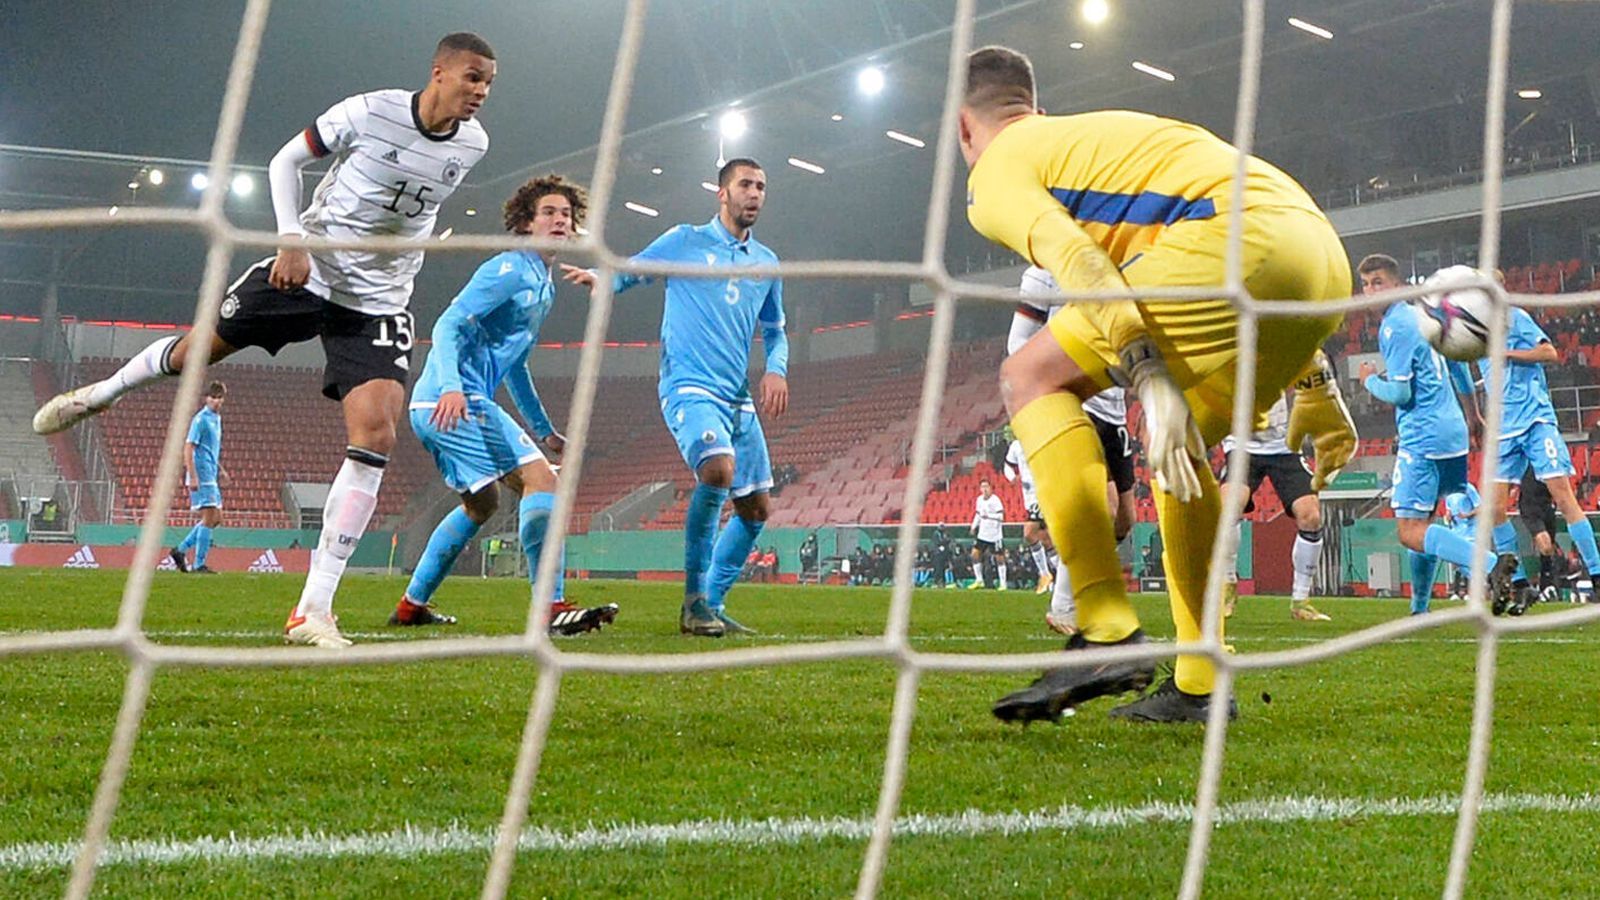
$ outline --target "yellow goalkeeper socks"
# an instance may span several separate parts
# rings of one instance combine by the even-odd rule
[[[1221,505],[1217,482],[1204,461],[1199,461],[1195,467],[1202,486],[1202,497],[1189,503],[1181,503],[1158,489],[1153,490],[1164,547],[1163,559],[1171,608],[1177,638],[1181,643],[1201,640],[1204,592]],[[1174,680],[1181,691],[1191,694],[1209,694],[1213,690],[1215,671],[1212,661],[1206,656],[1178,655]]]
[[[1127,597],[1106,499],[1106,468],[1100,439],[1075,395],[1062,392],[1039,397],[1017,412],[1011,421],[1035,478],[1039,504],[1059,554],[1068,569],[1077,604],[1077,622],[1087,641],[1112,643],[1127,636],[1139,627],[1138,619]]]

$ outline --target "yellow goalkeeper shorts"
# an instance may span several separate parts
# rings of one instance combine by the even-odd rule
[[[1254,207],[1245,213],[1242,266],[1245,286],[1254,299],[1318,301],[1350,297],[1352,289],[1351,271],[1343,245],[1328,220],[1314,211],[1292,207]],[[1184,391],[1207,444],[1214,444],[1230,431],[1238,352],[1236,311],[1226,300],[1139,302],[1141,314],[1177,383]],[[1155,244],[1123,263],[1122,274],[1131,287],[1223,286],[1225,279],[1228,217],[1181,222],[1166,229]],[[1255,410],[1258,422],[1342,320],[1342,315],[1317,315],[1310,309],[1306,316],[1259,317]],[[1065,352],[1098,383],[1110,384],[1106,369],[1119,361],[1107,341],[1076,307],[1070,305],[1050,320],[1050,329]]]

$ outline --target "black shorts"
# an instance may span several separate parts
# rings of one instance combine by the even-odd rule
[[[1524,525],[1531,534],[1545,533],[1556,535],[1557,513],[1548,486],[1536,477],[1531,466],[1526,469],[1519,488],[1518,511]]]
[[[973,545],[974,549],[985,555],[994,554],[999,548],[998,542],[987,541],[979,539],[974,541]]]
[[[409,312],[371,316],[325,300],[303,288],[283,292],[267,283],[271,259],[253,265],[232,287],[222,303],[216,335],[234,348],[260,347],[275,356],[284,346],[321,337],[326,359],[323,395],[339,401],[357,386],[375,379],[388,379],[406,385],[410,372],[410,354],[414,341],[414,320]]]
[[[1094,425],[1101,441],[1107,466],[1108,481],[1114,482],[1119,494],[1132,490],[1135,482],[1134,460],[1131,441],[1126,426],[1108,423],[1090,414],[1089,419]]]
[[[1025,515],[1026,520],[1035,524],[1041,527],[1046,527],[1046,523],[1043,517],[1042,512],[1037,504],[1026,506]]]
[[[1250,495],[1244,513],[1254,511],[1254,495],[1264,481],[1270,481],[1285,511],[1292,513],[1292,507],[1300,498],[1314,495],[1311,485],[1311,473],[1300,455],[1291,453],[1265,455],[1249,454],[1250,463],[1246,481]],[[1218,481],[1227,479],[1225,456],[1224,468]]]

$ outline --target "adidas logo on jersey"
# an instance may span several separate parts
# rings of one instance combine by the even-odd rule
[[[398,163],[399,159],[397,149],[391,148],[381,157],[385,162]]]
[[[253,573],[283,573],[284,569],[273,549],[267,549],[254,561],[248,566],[247,571]]]
[[[97,569],[100,567],[91,548],[87,545],[82,545],[62,567],[69,568]]]

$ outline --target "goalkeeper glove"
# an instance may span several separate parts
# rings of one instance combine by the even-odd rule
[[[1325,354],[1318,349],[1309,368],[1294,385],[1295,393],[1289,419],[1287,441],[1291,451],[1298,452],[1307,436],[1312,439],[1315,449],[1315,469],[1312,485],[1313,491],[1321,491],[1353,457],[1358,439],[1355,425],[1342,397],[1333,368]]]
[[[1195,460],[1205,458],[1204,444],[1197,424],[1180,389],[1174,381],[1162,356],[1149,337],[1134,340],[1119,351],[1123,370],[1143,408],[1147,433],[1146,454],[1157,487],[1181,502],[1190,502],[1199,498],[1203,489],[1195,468]]]

